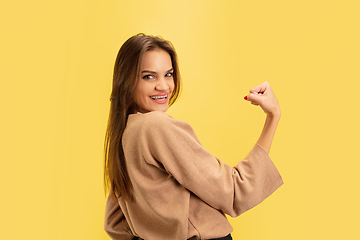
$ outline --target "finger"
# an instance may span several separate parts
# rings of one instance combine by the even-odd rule
[[[269,83],[268,82],[264,82],[260,84],[251,89],[250,88],[250,93],[257,94],[261,93],[262,94],[266,92],[266,91],[269,87]]]
[[[247,96],[247,100],[252,102],[253,104],[253,102],[259,105],[261,105],[261,104],[263,100],[263,96],[261,95],[254,94],[250,94]]]

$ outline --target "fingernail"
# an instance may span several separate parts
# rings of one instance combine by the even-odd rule
[[[245,96],[244,99],[247,100],[247,96]]]

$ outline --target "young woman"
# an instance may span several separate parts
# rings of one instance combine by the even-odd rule
[[[172,118],[165,113],[170,105],[174,103],[180,93],[180,78],[176,53],[171,43],[160,38],[142,34],[138,34],[127,40],[119,51],[114,68],[113,87],[111,95],[111,106],[105,144],[105,186],[110,192],[106,205],[105,230],[112,239],[180,240],[193,239],[231,239],[232,228],[226,218],[225,214],[235,217],[260,203],[283,183],[280,175],[268,155],[273,137],[280,117],[279,105],[270,85],[266,82],[252,89],[245,99],[255,105],[260,105],[267,115],[265,125],[257,142],[246,158],[239,162],[235,167],[231,167],[204,149],[191,127],[187,123]]]

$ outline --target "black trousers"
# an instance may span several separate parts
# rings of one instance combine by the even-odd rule
[[[211,240],[232,240],[231,234],[230,234],[225,237],[220,238],[208,239]]]

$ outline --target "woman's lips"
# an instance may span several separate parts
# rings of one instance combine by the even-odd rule
[[[154,102],[159,104],[163,104],[168,102],[168,94],[160,94],[158,95],[154,95],[150,96],[150,99]]]

